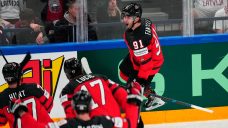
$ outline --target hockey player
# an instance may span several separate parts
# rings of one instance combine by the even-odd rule
[[[145,104],[146,110],[151,110],[163,105],[165,103],[162,100],[151,96],[152,93],[155,93],[153,89],[151,88],[150,84],[152,80],[156,73],[158,73],[164,61],[162,51],[159,42],[157,34],[154,26],[150,20],[141,18],[142,13],[142,9],[140,4],[135,3],[131,3],[122,8],[122,19],[127,28],[123,36],[129,51],[129,53],[123,60],[119,67],[120,73],[121,78],[127,81],[127,86],[131,81],[135,80],[141,84],[144,88],[144,96],[148,98]]]
[[[90,94],[86,91],[82,90],[78,92],[72,97],[72,105],[75,110],[76,114],[77,112],[77,116],[76,118],[66,119],[60,121],[56,123],[50,123],[46,124],[42,123],[39,123],[32,118],[32,116],[28,113],[26,112],[28,111],[26,105],[25,105],[19,100],[13,101],[10,110],[14,115],[20,117],[23,125],[23,128],[31,128],[31,126],[34,128],[75,128],[91,128],[95,127],[98,128],[132,128],[127,118],[116,117],[104,116],[94,116],[92,119],[89,114],[91,107],[92,98]],[[134,105],[140,105],[141,101],[141,100],[131,98],[136,96],[136,97],[140,95],[140,91],[141,89],[139,84],[135,83],[134,82],[134,86],[132,86],[131,92],[129,96],[128,95],[128,100],[130,100],[133,106]],[[131,115],[134,116],[138,116],[136,115]]]
[[[53,100],[49,93],[36,84],[22,84],[18,81],[20,81],[20,67],[18,63],[12,62],[4,65],[2,71],[4,78],[8,84],[10,86],[4,90],[4,91],[0,93],[0,100],[1,98],[0,107],[0,126],[4,126],[8,121],[9,123],[10,128],[12,128],[15,126],[18,128],[22,128],[22,124],[20,119],[17,120],[18,117],[14,117],[14,115],[13,114],[9,112],[9,102],[14,99],[20,99],[25,104],[27,104],[29,113],[32,114],[33,118],[39,122],[45,123],[49,122],[53,122],[49,115],[50,110],[51,111],[53,103]]]
[[[60,96],[61,102],[64,108],[66,115],[67,118],[71,118],[76,116],[71,105],[71,101],[74,94],[79,91],[81,90],[85,90],[89,92],[92,97],[92,106],[90,114],[92,118],[94,116],[106,115],[114,117],[118,117],[122,115],[121,114],[120,107],[125,112],[126,116],[131,117],[130,120],[132,128],[135,128],[137,124],[138,116],[130,116],[133,115],[138,115],[139,111],[139,107],[137,106],[132,106],[131,104],[127,103],[127,95],[128,95],[125,89],[120,86],[116,83],[105,77],[106,76],[91,74],[84,74],[81,63],[75,58],[70,58],[64,62],[64,71],[66,75],[69,80],[69,82],[63,89]],[[134,97],[136,99],[141,97]]]

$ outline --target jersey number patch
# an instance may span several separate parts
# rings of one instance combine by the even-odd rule
[[[93,81],[89,83],[90,87],[95,88],[93,87],[99,86],[99,90],[101,98],[101,104],[104,105],[105,105],[106,101],[105,100],[105,96],[104,87],[101,80],[99,79],[94,81]],[[93,98],[92,101],[92,109],[94,109],[98,107],[98,104],[94,102]],[[85,85],[82,85],[81,87],[81,91],[82,90],[88,91],[88,90]]]
[[[138,40],[140,41],[133,41],[133,45],[135,50],[141,48],[143,48],[144,47],[142,41],[143,40]]]

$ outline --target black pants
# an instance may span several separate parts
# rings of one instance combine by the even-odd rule
[[[153,79],[154,75],[149,76],[148,79],[144,80],[146,79],[138,78],[138,70],[134,70],[133,65],[130,59],[130,55],[128,54],[123,60],[120,65],[119,68],[121,73],[122,72],[125,76],[127,76],[129,81],[129,79],[132,80],[135,78],[137,81],[138,82],[141,84],[145,85],[146,86],[151,83],[152,79]]]

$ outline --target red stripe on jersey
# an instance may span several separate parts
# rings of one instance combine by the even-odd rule
[[[39,102],[40,100],[41,104],[46,104],[44,103],[48,100],[47,99],[45,96],[41,96],[39,99]]]
[[[49,97],[49,99],[47,99],[46,104],[45,102],[44,106],[48,112],[50,112],[52,108],[53,104],[53,100],[52,97]]]
[[[2,109],[0,109],[0,126],[2,126],[6,124],[7,123],[7,119],[5,115],[4,114]]]
[[[47,99],[44,95],[39,98],[39,99],[42,105],[43,104],[45,108],[48,112],[50,112],[51,109],[53,105],[53,99],[54,98],[50,97]]]

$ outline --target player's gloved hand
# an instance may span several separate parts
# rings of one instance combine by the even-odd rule
[[[133,82],[129,85],[131,86],[129,93],[127,97],[127,102],[130,103],[134,103],[139,106],[140,106],[143,100],[141,94],[141,89],[142,91],[141,86],[138,82]]]
[[[14,100],[10,101],[9,106],[9,112],[13,113],[15,117],[19,118],[20,117],[19,113],[22,112],[27,112],[28,110],[26,105],[19,99],[12,99]]]
[[[135,81],[135,78],[132,76],[131,75],[128,79],[127,84],[126,82],[125,88],[127,91],[129,93],[132,86],[131,87],[131,83]]]

